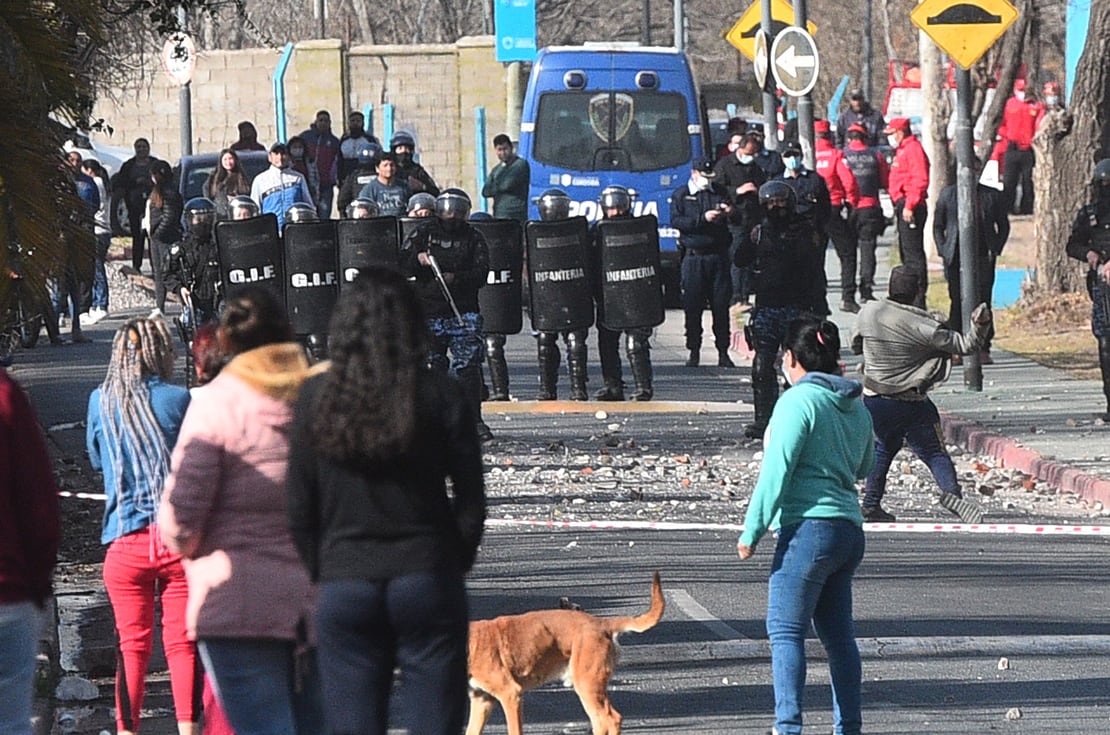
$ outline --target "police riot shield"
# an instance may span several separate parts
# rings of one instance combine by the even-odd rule
[[[400,241],[403,243],[405,239],[421,225],[427,222],[429,218],[411,217],[402,217],[400,220],[401,233],[400,231]]]
[[[398,219],[394,217],[377,217],[362,219],[348,219],[340,220],[335,223],[337,235],[338,251],[338,270],[340,277],[340,291],[355,280],[361,269],[372,266],[383,267],[399,271],[399,226]]]
[[[281,304],[285,305],[284,270],[282,251],[282,242],[278,234],[277,217],[271,213],[244,220],[222,221],[217,223],[215,231],[220,263],[220,272],[224,299],[234,297],[238,291],[247,286],[259,286],[273,294]]]
[[[623,330],[658,326],[665,318],[663,298],[657,219],[651,214],[638,217],[604,220],[598,223],[598,230],[601,295],[600,321],[609,330]]]
[[[583,216],[556,221],[530,221],[525,226],[532,324],[537,331],[561,331],[586,329],[592,325],[594,314],[590,259],[590,234],[587,220]]]
[[[295,336],[328,334],[328,325],[338,296],[337,253],[334,221],[321,222],[289,223],[284,227],[285,288],[288,317]]]
[[[487,334],[518,334],[523,328],[521,280],[523,256],[523,235],[520,222],[509,219],[490,219],[469,222],[472,226],[482,234],[487,244],[489,256],[489,269],[486,283],[478,292],[479,308],[483,322],[483,329]]]

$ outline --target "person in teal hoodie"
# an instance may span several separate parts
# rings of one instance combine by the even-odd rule
[[[865,548],[856,482],[867,477],[875,459],[871,417],[861,401],[862,384],[839,375],[840,334],[833,323],[809,318],[790,321],[786,333],[782,370],[791,388],[777,401],[764,436],[764,459],[738,544],[739,558],[748,559],[767,530],[779,532],[770,577],[766,628],[771,642],[777,735],[799,735],[802,731],[802,696],[806,678],[804,640],[811,621],[827,653],[832,687],[835,735],[858,735],[861,731],[861,665],[852,616],[852,580]]]

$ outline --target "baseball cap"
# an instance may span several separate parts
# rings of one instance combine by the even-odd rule
[[[830,130],[830,124],[828,120],[814,120],[814,130],[815,134],[827,134]]]
[[[847,133],[858,133],[867,136],[868,132],[866,128],[861,124],[859,123],[853,123],[847,128]]]
[[[697,171],[705,178],[713,178],[717,175],[714,169],[714,160],[704,157],[694,161],[693,170]]]
[[[855,88],[849,91],[848,98],[851,100],[862,100],[866,98],[861,88]]]
[[[278,142],[276,142],[269,148],[269,153],[279,153],[288,154],[288,148],[286,144]]]
[[[788,141],[785,145],[781,153],[782,156],[787,157],[791,156],[798,157],[802,156],[802,150],[800,144],[796,141]]]
[[[747,128],[747,133],[755,133],[761,136],[765,135],[764,134],[764,124],[757,122],[749,122]]]
[[[910,119],[903,117],[897,117],[890,120],[882,132],[885,134],[890,134],[896,131],[901,131],[907,133],[911,132]]]

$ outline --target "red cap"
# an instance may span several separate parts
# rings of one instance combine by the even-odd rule
[[[830,125],[828,120],[815,120],[814,123],[814,130],[815,134],[825,134],[829,133],[830,129]]]
[[[850,125],[847,130],[847,133],[859,133],[867,137],[868,133],[866,128],[861,124],[857,122]]]
[[[1026,81],[1024,78],[1020,78],[1014,81],[1013,88],[1014,92],[1020,91],[1024,91],[1026,88]]]
[[[911,128],[910,119],[903,117],[898,117],[890,120],[882,132],[885,134],[890,134],[896,131],[901,131],[907,133],[911,133]]]

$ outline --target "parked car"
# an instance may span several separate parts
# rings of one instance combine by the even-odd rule
[[[210,176],[216,169],[219,164],[220,152],[196,154],[182,157],[173,168],[175,178],[178,183],[178,189],[186,202],[193,197],[206,196],[204,186]],[[254,177],[269,167],[268,153],[264,151],[239,151],[238,156],[242,167],[249,181],[253,181]]]

